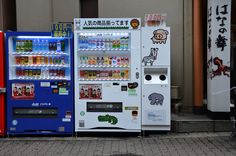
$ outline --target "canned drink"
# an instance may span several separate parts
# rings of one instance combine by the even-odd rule
[[[24,57],[20,57],[20,64],[23,65],[25,61],[24,59],[26,59]]]
[[[16,56],[15,58],[15,62],[18,66],[21,62],[21,58],[18,56]]]
[[[32,69],[28,71],[28,75],[31,76],[33,76],[33,70]]]
[[[49,59],[50,64],[53,64],[53,58],[51,56]]]
[[[48,62],[48,57],[45,57],[44,60],[46,62],[44,62],[47,66]]]
[[[28,76],[28,70],[26,69],[25,68],[23,76]]]
[[[37,76],[40,76],[41,74],[41,70],[39,68],[37,71]]]
[[[37,57],[35,56],[33,56],[33,64],[37,64]]]
[[[32,65],[33,64],[33,60],[32,56],[29,56],[28,59],[29,65]]]
[[[16,69],[16,76],[21,76],[21,71],[20,70],[22,69]]]
[[[41,60],[41,57],[40,56],[36,56],[37,58],[37,64],[40,64]]]
[[[40,64],[44,64],[44,56],[41,56],[40,59]]]
[[[84,70],[80,70],[80,78],[84,78],[85,76],[85,71]]]

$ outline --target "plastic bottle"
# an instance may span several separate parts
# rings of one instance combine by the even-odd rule
[[[48,40],[45,40],[44,47],[44,51],[49,51],[49,44]]]
[[[61,43],[59,39],[57,42],[57,50],[56,48],[57,52],[61,52]]]

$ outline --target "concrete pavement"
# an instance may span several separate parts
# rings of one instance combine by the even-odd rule
[[[225,132],[221,133],[179,133],[157,134],[150,135],[146,137],[111,137],[113,136],[105,137],[22,137],[4,138],[0,138],[0,156],[32,156],[37,155],[54,156],[66,156],[70,155],[75,156],[151,156],[166,155],[181,156],[195,156],[199,155],[214,156],[214,155],[221,156],[236,156],[236,138],[232,138],[231,133]]]

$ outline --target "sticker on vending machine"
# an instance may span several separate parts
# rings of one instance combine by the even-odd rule
[[[35,89],[34,84],[30,83],[12,83],[12,98],[15,99],[33,99],[35,96]]]
[[[81,84],[80,86],[79,84],[79,88],[80,94],[79,92],[80,96],[80,99],[102,99],[102,85],[100,84]]]

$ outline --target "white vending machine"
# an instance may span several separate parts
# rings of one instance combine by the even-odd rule
[[[139,60],[141,59],[141,37],[140,25],[141,23],[139,18],[79,18],[74,20],[74,43],[75,91],[75,132],[93,132],[97,131],[108,132],[141,132],[141,65]]]
[[[142,131],[151,130],[170,130],[170,88],[171,84],[170,67],[170,28],[164,25],[155,26],[146,24],[146,26],[142,28]]]

